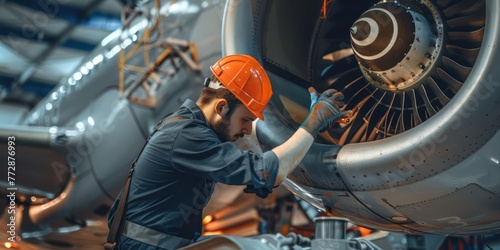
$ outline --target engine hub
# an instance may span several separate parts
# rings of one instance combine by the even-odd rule
[[[442,47],[443,36],[442,25],[439,15],[433,6],[427,1],[421,1],[418,5],[412,2],[395,2],[380,2],[365,12],[355,21],[350,30],[351,43],[354,53],[362,72],[368,81],[376,87],[395,92],[400,92],[415,88],[420,84],[432,67]]]

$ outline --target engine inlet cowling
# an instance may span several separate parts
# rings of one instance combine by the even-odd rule
[[[423,11],[429,12],[427,7],[419,6],[412,3],[404,4],[404,2],[381,2],[366,11],[355,21],[350,30],[351,43],[355,56],[362,71],[367,80],[376,87],[395,92],[399,92],[417,87],[433,64],[442,46],[442,26],[438,15],[432,15],[435,20],[429,20],[423,15]]]

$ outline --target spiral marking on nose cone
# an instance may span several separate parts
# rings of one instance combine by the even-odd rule
[[[421,3],[422,8],[413,8],[394,2],[383,2],[363,13],[361,17],[351,26],[351,44],[360,68],[366,79],[377,88],[392,92],[404,92],[416,88],[425,80],[427,75],[432,72],[434,62],[441,50],[442,34],[439,22],[440,18],[438,14],[432,11],[433,5],[425,1]],[[375,32],[370,29],[378,26],[378,34],[374,36]],[[359,45],[361,40],[364,45]]]
[[[352,38],[352,41],[356,44],[360,46],[367,46],[374,42],[378,36],[379,34],[379,27],[376,21],[370,18],[365,17],[358,19],[354,25],[351,29],[360,30],[355,25],[363,21],[369,24],[370,30],[369,34],[368,35],[365,39],[361,40],[359,40],[355,38],[355,34],[351,34]]]
[[[361,58],[367,60],[375,60],[380,58],[387,54],[391,49],[394,45],[396,41],[398,33],[398,25],[397,21],[390,11],[380,8],[374,8],[369,11],[379,11],[383,12],[389,16],[393,25],[393,33],[390,41],[386,48],[384,50],[377,54],[372,56],[368,56],[360,54],[356,49],[353,49],[356,54]],[[369,36],[367,39],[369,39],[372,41],[369,43],[366,44],[370,44],[378,37],[374,36],[373,38]],[[374,23],[376,24],[375,20],[374,20],[370,18],[361,18],[357,22],[362,19],[365,19],[372,20],[367,23],[375,22]],[[354,39],[352,35],[351,34],[352,41],[357,44],[358,44],[356,40]],[[367,46],[362,44],[361,44],[358,45],[365,46]],[[378,36],[378,31],[377,30],[377,34]],[[370,31],[370,35],[372,35],[371,33]],[[372,27],[371,24],[370,27]]]

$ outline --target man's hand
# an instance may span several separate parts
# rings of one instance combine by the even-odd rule
[[[348,117],[349,111],[342,112],[339,107],[339,105],[342,106],[344,97],[342,93],[338,92],[334,89],[329,89],[324,92],[318,96],[314,88],[310,87],[309,91],[311,95],[311,103],[310,112],[306,119],[300,126],[307,131],[315,138],[319,132],[323,132],[327,129],[337,120],[344,117]]]

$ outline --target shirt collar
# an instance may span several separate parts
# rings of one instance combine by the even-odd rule
[[[207,122],[204,115],[198,105],[193,101],[189,99],[185,100],[181,107],[183,107],[187,109],[193,114],[195,118],[204,122],[207,123]]]

